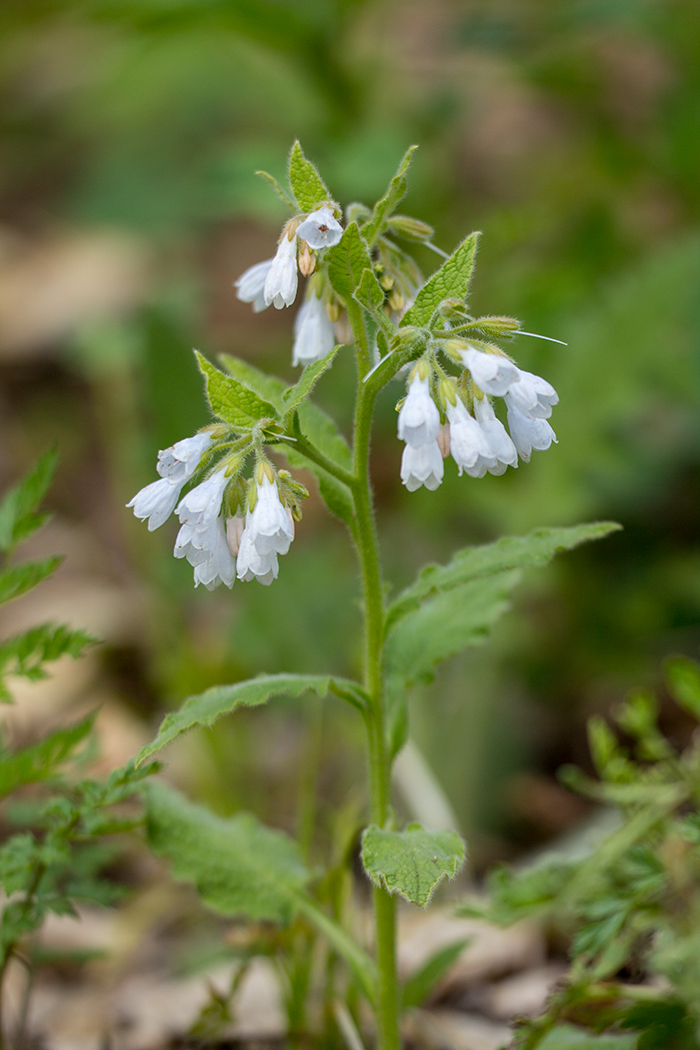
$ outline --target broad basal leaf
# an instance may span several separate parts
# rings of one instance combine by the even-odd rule
[[[389,608],[388,621],[389,626],[432,594],[451,588],[479,577],[514,569],[544,566],[560,551],[572,549],[585,542],[603,538],[621,527],[613,522],[599,522],[570,527],[537,529],[525,537],[504,537],[491,544],[460,550],[447,565],[428,565],[420,573],[416,581],[399,595]]]
[[[434,665],[460,652],[466,647],[483,643],[491,626],[509,607],[508,596],[521,577],[518,572],[510,572],[471,581],[431,597],[396,623],[388,633],[385,652],[388,684],[391,693],[402,686],[430,679]]]
[[[311,212],[325,202],[333,201],[330,193],[314,165],[305,156],[297,139],[291,150],[289,160],[288,175],[291,189],[301,212]]]
[[[286,923],[291,919],[296,907],[295,896],[311,877],[303,863],[298,845],[282,832],[266,828],[251,814],[240,814],[228,819],[217,816],[204,807],[195,805],[173,790],[160,783],[152,783],[147,790],[147,826],[149,842],[156,853],[170,860],[175,878],[194,882],[204,902],[219,913],[230,916],[243,914],[254,920]]]
[[[339,243],[328,250],[329,279],[336,293],[346,300],[352,297],[361,282],[364,270],[371,269],[371,260],[367,246],[360,233],[357,224],[353,222],[347,226]]]
[[[362,837],[362,861],[367,873],[376,885],[383,885],[391,893],[396,893],[421,906],[426,906],[435,888],[442,879],[455,877],[465,860],[465,846],[459,835],[449,831],[435,832],[427,831],[417,824],[411,824],[403,832],[385,831],[374,825],[367,828]]]
[[[428,324],[433,313],[443,299],[450,298],[465,299],[474,265],[479,233],[475,231],[466,238],[443,264],[428,280],[419,291],[413,304],[402,318],[401,326],[411,325],[422,326]]]
[[[60,555],[33,562],[29,562],[8,568],[0,573],[0,604],[18,597],[30,590],[52,574],[64,560]]]
[[[137,765],[169,743],[183,732],[196,726],[211,726],[219,718],[244,706],[249,707],[258,706],[265,703],[274,696],[285,694],[298,696],[307,691],[315,692],[319,696],[325,696],[336,682],[341,689],[352,692],[355,688],[354,683],[328,676],[280,674],[276,675],[262,675],[256,678],[233,684],[213,687],[200,694],[187,698],[179,710],[166,716],[155,739],[141,749],[137,757]]]
[[[87,718],[69,727],[61,728],[38,742],[13,753],[0,748],[0,798],[24,785],[39,782],[52,776],[60,765],[70,758],[79,744],[84,740],[91,730],[94,722],[94,715]]]
[[[278,413],[272,403],[262,398],[252,389],[246,386],[238,380],[218,370],[200,354],[196,352],[197,363],[205,379],[207,395],[213,414],[235,428],[248,429],[259,420],[265,418],[275,419]]]
[[[330,368],[338,351],[343,348],[340,343],[320,359],[306,366],[298,382],[284,392],[283,399],[286,411],[289,412],[300,406],[310,395],[322,374]]]
[[[407,151],[400,163],[397,172],[391,181],[386,193],[376,204],[371,217],[363,227],[363,234],[369,245],[373,245],[384,230],[387,221],[406,192],[407,186],[406,174],[412,158],[413,153],[418,147],[414,144]]]
[[[47,519],[47,514],[37,514],[37,508],[43,499],[54,476],[58,458],[55,450],[51,449],[44,453],[23,480],[6,494],[0,503],[0,551],[10,553],[16,546],[44,524]]]

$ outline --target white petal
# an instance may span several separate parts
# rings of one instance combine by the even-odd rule
[[[215,521],[219,514],[224,491],[228,482],[224,470],[218,470],[210,477],[195,487],[180,501],[177,510],[181,523],[190,525],[201,530]]]
[[[266,304],[274,303],[275,307],[279,309],[292,304],[296,296],[298,280],[297,267],[297,239],[294,235],[290,241],[285,231],[280,240],[276,254],[271,264],[264,286],[263,294]]]
[[[435,490],[441,483],[444,473],[444,464],[437,441],[418,447],[406,444],[402,457],[400,476],[404,484],[409,491],[414,491],[422,485],[431,490]]]
[[[335,345],[335,337],[333,325],[329,319],[324,302],[312,292],[299,309],[294,322],[295,337],[293,351],[293,365],[308,364],[321,358],[331,351]]]
[[[273,260],[266,260],[249,268],[234,282],[238,299],[245,302],[253,303],[254,312],[259,312],[267,306],[264,299],[264,286]]]
[[[548,418],[551,414],[553,405],[558,403],[558,395],[552,386],[543,378],[520,369],[520,382],[512,386],[505,396],[506,406],[515,408],[522,414],[531,418]]]
[[[520,381],[520,371],[517,366],[506,358],[499,355],[487,353],[472,348],[461,352],[462,360],[471,373],[473,380],[482,391],[493,396],[502,396],[516,383]]]
[[[166,479],[162,479],[148,485],[139,491],[127,505],[127,507],[133,507],[135,516],[142,520],[149,518],[148,529],[152,531],[159,527],[169,518],[178,502],[183,482],[173,483]]]
[[[163,477],[167,477],[172,483],[183,482],[190,478],[197,470],[203,454],[214,439],[211,432],[201,432],[193,436],[180,440],[169,448],[159,451],[157,469],[159,474]]]
[[[409,387],[406,398],[399,413],[398,422],[398,437],[412,446],[417,447],[433,443],[437,438],[440,427],[440,417],[439,412],[430,394],[429,378],[421,379],[417,373]]]
[[[308,243],[310,248],[316,250],[337,244],[342,237],[343,229],[341,225],[335,218],[330,208],[324,206],[309,214],[297,229],[297,236]]]
[[[509,405],[507,415],[508,424],[511,436],[519,454],[523,460],[529,461],[532,450],[545,450],[549,448],[552,442],[557,442],[556,434],[546,419],[540,418],[529,418],[512,405]]]

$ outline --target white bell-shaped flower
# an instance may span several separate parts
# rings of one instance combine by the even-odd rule
[[[494,475],[500,475],[504,473],[508,466],[518,467],[518,457],[516,447],[501,422],[496,418],[493,407],[487,397],[480,399],[475,399],[474,408],[476,418],[488,442],[491,455],[496,461],[495,465],[487,467],[488,472]]]
[[[333,325],[329,318],[324,301],[312,291],[300,308],[295,318],[294,327],[293,365],[306,365],[320,359],[332,350],[335,345],[335,335]]]
[[[520,369],[520,381],[512,386],[505,395],[504,399],[509,409],[513,407],[520,413],[529,418],[549,418],[552,411],[552,406],[557,404],[559,399],[555,390],[544,378]]]
[[[278,577],[279,567],[277,553],[272,549],[263,554],[258,551],[253,541],[253,535],[246,526],[241,538],[236,564],[238,578],[247,582],[256,579],[263,585],[268,586]]]
[[[246,532],[250,533],[252,542],[259,554],[263,555],[271,551],[283,555],[287,553],[294,536],[293,523],[289,512],[280,500],[276,482],[264,476],[261,482],[257,484],[257,497],[254,509],[248,515],[246,521]]]
[[[430,490],[435,490],[441,483],[444,473],[443,458],[436,440],[432,442],[418,447],[406,444],[402,456],[400,476],[403,483],[409,491],[414,491],[423,485]]]
[[[142,520],[148,519],[148,530],[152,531],[158,528],[170,517],[178,502],[184,481],[172,482],[168,479],[164,478],[150,484],[139,491],[126,506],[133,507],[135,516]]]
[[[228,481],[224,468],[217,471],[204,481],[188,492],[179,503],[177,510],[181,524],[190,526],[194,529],[201,530],[214,523],[220,512],[223,495]]]
[[[476,385],[487,394],[494,396],[502,396],[515,384],[520,381],[520,371],[515,364],[508,359],[497,354],[487,353],[471,347],[460,351],[460,355],[464,364],[469,370]]]
[[[227,542],[226,529],[224,517],[220,515],[216,520],[213,542],[205,552],[206,557],[196,562],[194,569],[194,582],[197,587],[201,582],[211,591],[222,582],[230,589],[233,585],[236,572],[236,560],[232,555]]]
[[[266,309],[269,304],[266,300],[264,294],[265,285],[273,260],[271,259],[256,264],[249,268],[234,282],[237,298],[243,302],[252,303],[254,312],[258,313]]]
[[[456,404],[452,405],[447,398],[446,410],[450,426],[450,451],[458,467],[459,476],[465,470],[473,477],[482,477],[488,469],[496,466],[496,458],[492,451],[487,437],[479,423],[470,414],[461,400],[457,398]]]
[[[272,261],[264,284],[263,293],[264,301],[266,305],[273,303],[276,309],[280,309],[293,303],[296,297],[298,281],[297,260],[297,238],[295,234],[290,238],[285,228],[280,240],[276,254]]]
[[[507,419],[511,437],[520,456],[524,461],[529,462],[532,450],[547,450],[553,442],[557,443],[556,435],[548,421],[543,418],[531,418],[524,414],[512,404],[508,404]]]
[[[172,483],[183,483],[191,477],[197,469],[204,453],[214,439],[213,435],[209,432],[201,432],[193,436],[180,440],[168,449],[159,451],[158,456],[157,470],[161,477],[166,478]]]
[[[410,446],[416,448],[433,443],[437,439],[440,427],[440,417],[438,409],[431,396],[429,378],[421,378],[417,371],[409,386],[407,395],[398,416],[398,436]]]
[[[327,206],[322,206],[308,215],[297,229],[297,236],[308,244],[311,249],[315,250],[336,245],[341,239],[343,232],[343,227],[335,218],[332,210]]]

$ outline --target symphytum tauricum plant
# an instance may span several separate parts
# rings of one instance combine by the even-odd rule
[[[159,480],[139,492],[130,505],[154,530],[175,511],[181,522],[174,553],[193,565],[195,584],[232,586],[235,579],[271,584],[279,572],[278,556],[288,553],[306,490],[267,457],[270,448],[285,455],[291,467],[312,470],[327,508],[346,524],[357,554],[362,583],[364,630],[362,681],[326,676],[270,675],[210,689],[165,718],[156,739],[139,754],[142,762],[188,728],[206,726],[242,705],[257,706],[280,694],[332,694],[348,702],[365,721],[372,820],[362,834],[362,864],[373,885],[375,944],[371,955],[314,894],[314,879],[296,842],[280,832],[267,829],[246,813],[224,820],[160,785],[149,793],[150,833],[154,848],[172,861],[175,876],[195,881],[205,902],[220,912],[286,924],[299,914],[327,940],[330,952],[347,963],[347,987],[359,985],[374,1011],[378,1047],[389,1050],[400,1045],[400,1009],[412,997],[398,987],[396,964],[396,893],[423,907],[442,878],[455,876],[463,862],[466,848],[456,833],[397,826],[390,795],[392,762],[408,737],[406,689],[429,676],[437,663],[480,641],[503,609],[523,567],[545,564],[555,552],[604,535],[615,526],[606,523],[545,530],[458,552],[449,564],[424,567],[414,584],[387,604],[369,474],[371,428],[376,398],[386,384],[399,377],[408,392],[398,407],[398,436],[405,442],[400,471],[407,490],[438,487],[450,451],[459,471],[476,478],[501,473],[556,440],[548,419],[558,396],[547,381],[520,369],[499,345],[522,332],[518,321],[502,316],[472,317],[466,300],[479,236],[473,232],[447,257],[426,281],[404,245],[417,242],[432,247],[433,231],[423,222],[395,212],[405,192],[410,149],[383,197],[372,209],[353,203],[343,211],[296,142],[289,157],[289,192],[267,177],[290,210],[273,259],[253,265],[236,282],[238,296],[257,310],[294,304],[300,271],[307,279],[303,302],[296,316],[293,361],[305,369],[292,387],[236,358],[223,356],[224,372],[197,355],[215,422],[158,455]],[[331,418],[309,399],[315,386],[345,346],[356,356],[354,433],[349,446]],[[510,435],[496,414],[503,398]]]

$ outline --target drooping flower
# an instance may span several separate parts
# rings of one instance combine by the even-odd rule
[[[518,467],[518,459],[516,447],[501,422],[496,418],[493,407],[488,398],[475,399],[474,408],[476,418],[488,442],[491,455],[497,462],[492,466],[487,467],[488,472],[494,475],[500,475],[504,473],[508,466]]]
[[[430,490],[435,490],[441,483],[444,473],[443,457],[436,439],[429,443],[416,447],[406,443],[402,457],[400,475],[403,483],[409,491],[414,491],[423,485]]]
[[[305,365],[324,357],[335,345],[334,327],[329,318],[324,301],[312,291],[299,309],[294,322],[293,365]]]
[[[552,406],[557,404],[559,399],[557,393],[551,385],[541,377],[527,371],[519,370],[520,376],[520,381],[510,387],[504,398],[507,406],[515,408],[518,412],[529,418],[549,418],[552,411]]]
[[[407,395],[398,416],[398,436],[414,449],[437,441],[440,426],[440,415],[437,407],[430,394],[429,376],[422,379],[418,370],[409,386]]]
[[[161,477],[166,478],[173,484],[183,483],[191,477],[198,468],[202,456],[214,439],[212,432],[201,432],[193,436],[180,440],[167,449],[159,451],[158,456],[157,470]]]
[[[269,585],[278,575],[278,555],[286,554],[294,537],[294,526],[290,511],[281,502],[276,481],[263,473],[262,481],[257,482],[255,507],[247,512],[245,526],[240,541],[237,559],[237,574],[240,579],[248,581],[256,578],[265,585]]]
[[[290,236],[286,227],[280,239],[276,254],[272,261],[264,284],[263,293],[264,300],[266,305],[273,303],[276,309],[281,309],[285,306],[290,306],[295,300],[298,283],[297,260],[297,238],[295,232]]]
[[[148,485],[140,490],[126,506],[133,507],[135,516],[142,520],[148,519],[148,530],[152,531],[160,527],[170,516],[177,505],[184,480],[172,482],[168,478],[163,478]]]
[[[483,391],[492,396],[502,396],[516,384],[520,381],[520,371],[515,364],[505,357],[496,354],[488,353],[470,347],[459,351],[464,364],[469,370],[476,385]]]
[[[450,425],[450,451],[458,467],[460,477],[464,469],[472,477],[483,477],[487,470],[496,465],[496,458],[491,449],[487,436],[477,421],[468,411],[462,400],[458,397],[454,405],[446,398],[446,411]]]
[[[529,462],[532,450],[547,450],[553,442],[557,443],[556,435],[546,418],[527,416],[511,403],[507,409],[507,420],[512,440],[520,456],[524,461]]]
[[[273,260],[269,259],[254,265],[247,269],[234,283],[236,290],[237,298],[243,302],[252,303],[254,312],[258,313],[266,309],[269,304],[265,299],[264,292],[265,285]]]
[[[220,469],[187,493],[179,503],[177,510],[181,523],[200,531],[213,524],[219,515],[224,491],[228,482],[225,469]]]
[[[335,218],[333,212],[328,206],[324,205],[309,214],[297,229],[297,236],[304,241],[314,250],[336,245],[341,239],[343,232],[343,227]]]
[[[222,582],[230,589],[233,585],[236,573],[236,560],[232,555],[228,545],[224,517],[220,515],[216,520],[213,538],[213,542],[204,550],[205,557],[197,561],[194,567],[194,577],[195,587],[202,583],[211,591]]]
[[[269,586],[278,575],[279,569],[277,554],[273,549],[261,555],[257,550],[253,542],[251,533],[246,529],[243,533],[240,543],[236,565],[238,578],[247,582],[256,579],[265,586]]]

